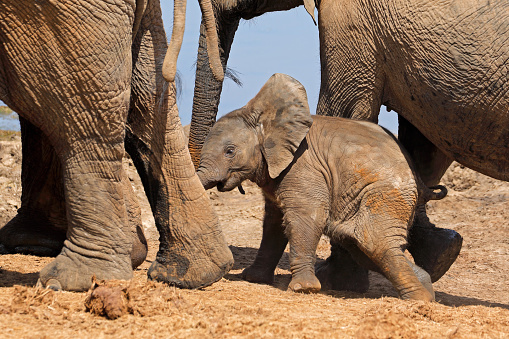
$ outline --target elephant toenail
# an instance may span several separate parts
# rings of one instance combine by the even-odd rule
[[[62,289],[62,287],[59,281],[55,279],[50,279],[46,284],[46,289],[50,289],[56,291],[61,291]]]

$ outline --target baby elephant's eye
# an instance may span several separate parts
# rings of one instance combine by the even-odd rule
[[[235,147],[233,146],[228,146],[225,151],[225,156],[231,158],[235,155]]]

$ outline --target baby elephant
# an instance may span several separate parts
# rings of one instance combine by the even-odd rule
[[[250,179],[262,188],[266,201],[262,240],[255,262],[243,272],[245,279],[255,282],[272,283],[274,271],[289,240],[292,279],[289,286],[293,291],[316,292],[322,287],[314,272],[315,254],[321,235],[326,234],[348,250],[356,262],[367,268],[380,272],[386,276],[404,299],[435,300],[429,275],[406,258],[404,252],[408,228],[412,221],[417,202],[443,198],[446,194],[445,187],[436,193],[424,186],[413,170],[405,153],[394,137],[376,124],[339,118],[310,115],[305,89],[298,81],[286,75],[274,74],[256,96],[244,107],[227,114],[216,122],[204,144],[198,174],[206,190],[216,186],[219,191],[228,191],[240,186],[243,180]]]

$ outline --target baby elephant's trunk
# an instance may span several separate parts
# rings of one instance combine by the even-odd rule
[[[440,200],[444,198],[447,194],[447,192],[448,192],[446,187],[442,185],[438,185],[427,188],[429,187],[424,187],[424,188],[419,196],[419,203],[425,203],[429,201],[430,200]],[[434,191],[439,190],[439,193]]]

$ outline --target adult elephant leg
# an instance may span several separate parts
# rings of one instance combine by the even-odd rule
[[[52,137],[49,138],[61,161],[68,223],[67,238],[59,255],[40,271],[40,281],[43,286],[73,291],[81,291],[89,289],[93,275],[99,279],[131,279],[132,272],[133,233],[130,226],[126,204],[130,193],[126,189],[127,177],[123,169],[122,160],[125,153],[124,146],[124,139],[130,93],[129,85],[131,65],[130,58],[122,58],[105,78],[99,77],[96,82],[88,82],[82,93],[94,93],[95,100],[86,102],[91,106],[84,106],[87,98],[80,95],[68,98],[71,102],[72,111],[61,113],[66,119],[52,121],[44,116],[43,125]],[[128,44],[105,34],[104,39],[111,39],[116,51],[123,52],[129,57],[130,40]],[[108,65],[109,58],[116,59],[116,55],[104,54],[104,60]],[[89,67],[95,67],[93,62]]]
[[[22,166],[21,183],[22,187],[21,206],[16,216],[0,229],[0,251],[6,253],[19,253],[43,256],[56,256],[61,250],[66,237],[67,223],[61,164],[54,149],[45,135],[28,121],[20,117],[22,140]]]
[[[161,65],[167,45],[158,1],[150,1],[133,46],[133,59],[132,92],[126,140],[126,148],[132,158],[139,173],[146,191],[160,236],[160,244],[157,256],[148,272],[149,278],[188,288],[196,288],[208,285],[220,279],[233,266],[233,257],[229,249],[207,195],[194,169],[178,114],[174,83],[167,84],[162,77]]]
[[[21,206],[16,216],[0,229],[0,251],[4,253],[17,253],[44,256],[57,256],[62,249],[68,227],[66,213],[62,169],[60,160],[49,140],[41,131],[26,120],[20,117],[20,121],[22,137],[22,170],[21,181],[22,189]],[[146,259],[147,245],[141,226],[141,212],[133,190],[128,178],[123,179],[126,194],[125,198],[129,220],[128,224],[133,238],[132,265],[136,268]]]
[[[53,262],[44,267],[40,274],[40,280],[43,285],[54,288],[75,291],[88,290],[93,275],[100,279],[130,279],[132,275],[131,255],[132,245],[132,236],[127,230],[127,212],[125,206],[122,161],[124,151],[123,140],[112,140],[99,143],[93,138],[84,138],[74,142],[71,149],[63,152],[62,158],[69,226],[63,249]]]
[[[56,5],[45,1],[35,6],[12,0],[0,2],[0,25],[2,30],[0,47],[3,65],[8,65],[8,103],[26,119],[41,130],[54,148],[62,166],[68,230],[61,253],[40,272],[40,280],[43,285],[70,290],[85,290],[89,288],[93,274],[100,279],[129,279],[132,275],[131,257],[132,237],[126,230],[127,216],[123,182],[122,158],[124,154],[124,137],[129,103],[132,62],[131,48],[134,11],[134,3],[92,9],[90,2],[70,2]],[[32,20],[36,16],[45,20]]]
[[[416,264],[428,272],[433,283],[441,278],[454,262],[459,254],[462,244],[462,236],[454,230],[439,228],[430,222],[427,216],[425,203],[417,206],[414,222],[409,231],[408,244],[408,250],[412,255]],[[399,115],[399,129],[398,138],[409,153],[414,163],[417,172],[426,186],[430,187],[438,184],[441,178],[453,160],[448,157],[435,146],[418,130],[405,119]]]
[[[400,115],[398,115],[398,121],[399,125],[398,130],[398,140],[403,144],[410,155],[412,157],[413,163],[420,177],[426,186],[430,187],[438,184],[453,160],[446,155],[434,145],[416,128]]]

